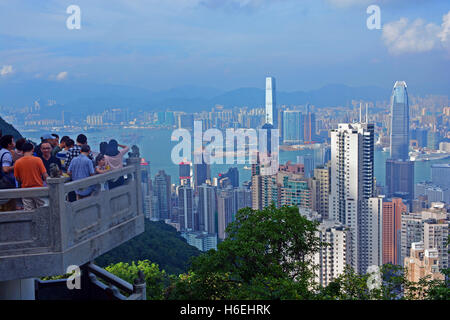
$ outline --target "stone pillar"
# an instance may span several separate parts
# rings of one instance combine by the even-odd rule
[[[138,278],[135,279],[133,285],[133,294],[139,294],[140,296],[140,300],[145,300],[147,299],[146,294],[146,283],[144,274],[141,269],[138,272]]]
[[[65,198],[64,183],[67,179],[63,177],[57,178],[52,178],[48,177],[47,182],[49,189],[49,195],[50,217],[51,215],[50,224],[51,226],[53,250],[57,252],[62,252],[65,247],[67,247],[68,242],[67,239],[68,235],[66,219],[68,219],[65,214]]]
[[[134,179],[136,194],[137,206],[137,215],[142,215],[143,213],[143,203],[142,188],[141,184],[142,176],[140,161],[139,157],[131,157],[127,159],[127,165],[136,167],[135,168]]]

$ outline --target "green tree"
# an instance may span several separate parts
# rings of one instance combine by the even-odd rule
[[[144,273],[144,277],[146,282],[146,291],[148,300],[161,300],[164,296],[164,290],[170,284],[170,279],[164,270],[160,270],[158,265],[147,260],[139,261],[135,264],[134,260],[131,264],[122,262],[105,267],[105,270],[130,283],[133,283],[134,279],[138,278],[138,271],[140,270]]]
[[[278,209],[273,205],[262,210],[255,211],[249,208],[242,209],[237,213],[236,218],[226,229],[227,239],[218,245],[218,250],[211,250],[193,260],[190,274],[180,276],[174,284],[167,289],[167,297],[171,299],[306,299],[315,297],[309,289],[314,285],[314,276],[315,266],[312,259],[322,244],[317,234],[317,224],[300,215],[297,207],[283,207]]]

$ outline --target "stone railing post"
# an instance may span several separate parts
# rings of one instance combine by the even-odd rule
[[[68,243],[68,233],[65,212],[65,198],[64,183],[66,178],[62,177],[58,178],[51,178],[47,178],[47,182],[49,189],[50,224],[51,228],[52,245],[54,252],[61,252],[67,247]]]
[[[140,162],[141,158],[137,157],[131,157],[127,159],[127,165],[136,167],[135,168],[134,173],[134,178],[137,206],[137,215],[139,215],[143,214],[143,207],[142,188],[141,183],[142,179],[142,175]]]
[[[147,299],[146,294],[146,283],[144,274],[141,269],[138,272],[138,278],[135,279],[133,285],[133,294],[139,295],[140,296],[140,300],[145,300]]]

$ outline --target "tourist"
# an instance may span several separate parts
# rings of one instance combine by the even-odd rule
[[[76,141],[76,145],[75,145],[71,148],[68,151],[68,156],[65,165],[67,169],[69,167],[71,162],[74,158],[79,156],[81,152],[81,149],[83,145],[87,145],[87,137],[83,134],[79,134],[77,137]],[[89,151],[88,157],[91,161],[95,161],[91,151]]]
[[[95,174],[94,166],[92,161],[89,157],[90,153],[91,153],[90,148],[86,143],[80,147],[80,155],[72,159],[68,168],[67,172],[72,179],[72,181],[75,181],[86,178]],[[83,189],[79,189],[75,191],[76,195],[76,201],[86,197],[90,196],[93,191],[95,190],[95,186],[90,186]]]
[[[0,155],[0,169],[1,179],[0,188],[4,189],[15,188],[16,186],[16,182],[14,176],[14,163],[12,153],[15,147],[14,139],[12,135],[5,135],[0,138],[0,148],[1,146]],[[14,211],[16,208],[16,203],[15,199],[0,199],[0,211]]]
[[[60,159],[52,155],[52,148],[51,143],[47,142],[41,144],[41,155],[40,157],[42,160],[46,169],[47,174],[51,175],[50,174],[50,165],[53,163],[57,165],[59,169],[59,175],[61,175],[62,171],[62,165]]]
[[[106,161],[110,166],[111,170],[115,170],[123,168],[123,158],[125,154],[129,151],[129,147],[124,145],[120,145],[116,140],[112,139],[108,144],[105,157]],[[123,185],[124,181],[123,175],[116,180],[108,182],[110,190],[121,185]],[[121,149],[120,151],[118,150],[119,146]]]
[[[111,170],[110,166],[109,165],[106,161],[105,156],[101,153],[99,154],[98,154],[95,160],[96,164],[95,170],[97,174],[102,174],[107,172]]]
[[[35,148],[35,156],[40,157],[41,155],[41,144],[44,143],[48,142],[52,145],[52,149],[53,147],[55,137],[50,133],[48,133],[41,136],[41,143],[36,147]]]
[[[64,150],[66,143],[67,140],[70,139],[68,136],[63,136],[57,145],[53,148],[52,152],[52,156],[56,156],[58,152]]]
[[[15,149],[13,153],[12,151],[13,160],[14,162],[18,160],[19,158],[23,157],[23,151],[22,149],[23,145],[28,141],[24,138],[21,138],[17,140],[15,144]]]
[[[14,139],[12,135],[5,135],[0,138],[0,148],[1,146],[0,155],[0,163],[5,174],[11,181],[15,181],[14,178],[14,163],[12,153],[13,153],[15,148],[15,144]]]
[[[47,179],[48,175],[43,162],[41,158],[33,156],[34,146],[30,142],[26,142],[22,147],[24,156],[17,161],[14,166],[14,174],[17,180],[21,184],[21,188],[27,188],[44,187],[44,181]],[[39,198],[23,198],[22,200],[25,211],[30,211],[39,207],[43,206],[45,202]]]
[[[108,145],[108,143],[106,142],[101,142],[99,148],[100,155],[101,154],[105,155],[107,151]]]
[[[68,171],[67,170],[66,162],[68,158],[68,153],[70,149],[74,146],[74,141],[71,139],[69,138],[64,141],[64,145],[59,145],[64,148],[56,154],[56,157],[61,161],[63,173],[64,172]]]

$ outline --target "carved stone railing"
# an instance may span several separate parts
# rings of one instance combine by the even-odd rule
[[[81,267],[81,276],[80,287],[77,289],[68,289],[67,283],[68,279],[48,280],[44,281],[37,279],[35,281],[36,300],[146,300],[146,284],[143,272],[139,271],[133,285],[116,276],[92,263],[89,263]]]
[[[22,189],[0,190],[0,199],[23,198],[46,198],[46,205],[32,211],[20,211],[0,212],[0,281],[65,274],[69,265],[81,266],[136,236],[144,231],[144,218],[142,210],[141,169],[139,158],[129,158],[125,168],[68,183],[66,178],[47,178],[47,187]],[[96,185],[96,190],[92,196],[73,202],[67,201],[67,194],[76,190],[87,187]],[[108,181],[115,180],[121,176],[126,177],[124,184],[110,190],[106,186]]]

